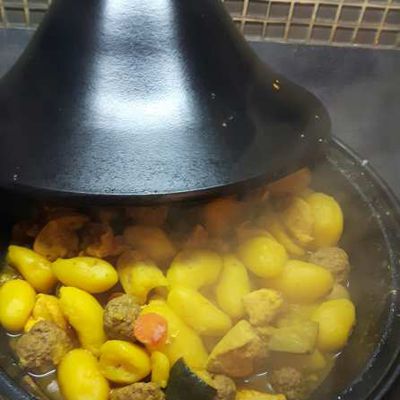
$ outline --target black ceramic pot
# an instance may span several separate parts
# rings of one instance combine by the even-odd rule
[[[343,207],[345,218],[345,231],[341,244],[349,253],[353,266],[350,279],[352,295],[357,307],[357,316],[358,322],[349,344],[344,350],[332,372],[313,396],[312,400],[380,400],[397,377],[400,345],[400,207],[390,190],[381,180],[370,167],[364,166],[361,159],[340,143],[335,141],[330,144],[326,158],[314,170],[314,180],[313,187],[335,196]],[[3,334],[0,358],[0,394],[4,394],[10,400],[27,400],[33,397],[26,392],[27,383],[23,373],[14,362]],[[5,249],[12,220],[25,215],[29,203],[26,198],[10,197],[13,202],[8,204],[10,212],[4,211],[2,221],[8,221],[3,226],[2,250]]]

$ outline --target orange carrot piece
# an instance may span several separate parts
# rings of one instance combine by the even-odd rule
[[[135,323],[134,328],[134,334],[137,340],[142,343],[152,348],[156,348],[162,346],[166,342],[168,334],[168,323],[165,318],[155,313],[150,313],[139,316]]]

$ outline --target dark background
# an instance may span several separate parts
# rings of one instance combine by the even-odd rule
[[[262,59],[279,72],[315,93],[323,102],[330,113],[333,125],[333,134],[349,145],[384,178],[396,195],[400,198],[400,51],[378,50],[316,46],[291,45],[255,42],[251,44]],[[0,30],[0,77],[7,71],[23,50],[33,32],[28,30]],[[387,398],[387,400],[400,400],[400,384]]]

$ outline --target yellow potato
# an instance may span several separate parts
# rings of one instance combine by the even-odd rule
[[[88,293],[80,289],[72,287],[62,287],[60,290],[60,305],[63,312],[72,326],[76,331],[82,347],[92,352],[93,354],[98,355],[101,347],[106,340],[106,336],[104,332],[103,323],[103,309],[96,299]]]
[[[239,257],[246,267],[256,275],[265,278],[272,278],[278,276],[283,270],[284,265],[288,258],[285,248],[273,238],[262,236],[251,238],[241,244],[238,251]]]
[[[293,197],[290,201],[289,205],[281,212],[281,218],[285,226],[294,238],[302,244],[306,245],[313,241],[314,225],[314,218],[311,207],[305,200],[300,197]]]
[[[218,304],[221,309],[233,318],[238,319],[244,315],[244,308],[242,300],[243,296],[249,293],[251,289],[247,271],[244,265],[233,255],[227,255],[223,257],[223,269],[218,283],[216,287],[216,295]]]
[[[261,223],[268,231],[280,244],[284,246],[286,250],[290,255],[300,257],[305,254],[305,250],[294,241],[288,234],[285,227],[276,214],[271,210],[267,210],[261,218]]]
[[[271,238],[273,238],[271,234],[265,229],[261,229],[260,227],[256,226],[254,226],[253,222],[249,221],[246,221],[238,226],[235,230],[238,243],[240,244],[246,241],[247,240],[255,237],[264,236]]]
[[[127,251],[120,256],[117,263],[117,269],[121,284],[126,293],[135,296],[142,305],[146,302],[149,292],[155,288],[168,286],[168,281],[161,270],[156,266],[154,262],[142,254],[136,251]]]
[[[45,320],[53,322],[57,325],[62,329],[66,330],[68,326],[67,321],[61,309],[60,303],[58,298],[51,295],[41,294],[36,295],[36,301],[34,307],[32,311],[32,315],[27,322],[24,329],[26,333],[32,328],[35,323],[41,320]]]
[[[104,260],[93,257],[76,257],[69,259],[59,259],[52,264],[53,271],[56,276],[64,285],[71,286],[84,290],[90,293],[100,293],[108,290],[114,286],[118,281],[118,275],[113,266]]]
[[[220,310],[205,297],[194,289],[183,287],[175,287],[170,290],[167,301],[168,304],[175,313],[188,325],[201,335],[210,336],[221,336],[231,328],[232,324],[230,317]]]
[[[203,210],[203,218],[205,227],[210,234],[214,236],[220,236],[226,234],[238,220],[241,216],[243,211],[243,204],[234,198],[219,198],[208,203]]]
[[[169,359],[171,366],[180,358],[184,358],[185,362],[193,369],[204,369],[207,361],[207,353],[201,339],[195,331],[185,324],[163,300],[152,300],[149,304],[143,307],[142,314],[155,313],[160,315],[166,319],[168,323],[168,338],[165,344],[158,350],[166,355]]]
[[[39,292],[48,292],[53,289],[57,281],[51,267],[51,263],[47,259],[31,250],[20,246],[11,245],[8,249],[7,260],[10,265],[17,269],[26,280]]]
[[[162,388],[166,388],[168,382],[170,370],[170,363],[168,357],[164,354],[160,352],[156,351],[151,354],[151,363],[152,367],[151,382],[158,384]]]
[[[300,303],[311,303],[327,295],[332,290],[334,283],[334,279],[331,273],[324,268],[311,263],[295,260],[289,260],[286,264],[281,275],[276,278],[267,281],[266,285],[280,291],[289,301]]]
[[[71,351],[64,357],[59,365],[57,373],[58,382],[64,400],[107,400],[109,395],[109,386],[107,381],[103,376],[100,371],[98,363],[95,357],[88,351],[81,349],[76,349]]]
[[[18,332],[23,330],[26,323],[29,318],[35,303],[35,298],[36,294],[32,286],[27,281],[16,279],[5,282],[0,288],[0,323],[7,331],[14,332]]]
[[[347,343],[356,319],[355,308],[352,302],[347,299],[339,299],[323,302],[313,314],[312,318],[314,321],[319,323],[318,348],[322,351],[327,352],[336,352],[342,349]]]
[[[236,396],[235,400],[286,400],[285,396],[281,394],[272,394],[261,392],[260,392],[253,390],[238,390]]]
[[[102,373],[107,379],[115,383],[122,384],[131,384],[139,381],[149,375],[151,368],[150,358],[146,351],[140,346],[125,341],[117,340],[109,340],[102,345],[100,352],[99,366]]]
[[[277,196],[298,194],[307,189],[311,182],[311,173],[308,168],[304,168],[299,170],[294,173],[268,185],[267,187],[271,194]]]
[[[314,239],[312,243],[314,248],[335,246],[340,239],[343,229],[343,214],[340,206],[334,198],[325,194],[316,192],[306,197],[305,199],[310,206],[314,219],[313,235]]]
[[[163,264],[170,261],[176,253],[175,247],[163,230],[157,227],[138,225],[128,226],[125,230],[123,234],[126,243],[143,252],[158,264],[162,265]]]
[[[171,285],[187,286],[196,289],[215,283],[219,276],[222,266],[222,258],[215,252],[207,250],[189,249],[180,252],[172,262],[167,274],[167,279]]]

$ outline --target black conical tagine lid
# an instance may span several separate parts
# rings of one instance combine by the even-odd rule
[[[0,84],[0,188],[40,196],[97,200],[158,201],[224,193],[263,180],[272,180],[312,163],[317,159],[330,132],[329,119],[320,102],[310,93],[285,79],[262,64],[239,33],[219,0],[55,0],[47,16],[21,58]]]

